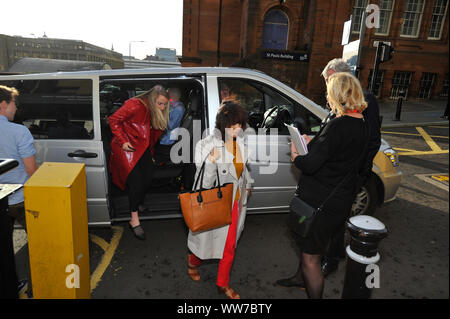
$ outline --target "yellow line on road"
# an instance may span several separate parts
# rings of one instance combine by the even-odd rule
[[[394,147],[393,149],[397,151],[412,152],[416,152],[416,150],[401,148]]]
[[[426,155],[444,154],[448,154],[449,152],[449,150],[442,150],[438,151],[421,151],[403,152],[399,152],[398,155],[405,156],[409,156]]]
[[[428,133],[426,133],[424,129],[420,127],[416,127],[416,130],[421,134],[425,141],[430,147],[432,150],[433,151],[442,151],[442,150],[432,139]]]
[[[104,255],[103,255],[102,259],[92,275],[91,276],[91,283],[90,281],[91,289],[91,293],[97,286],[101,279],[101,278],[109,265],[115,252],[117,248],[123,233],[123,228],[119,226],[112,226],[113,232],[114,232],[110,243],[105,251]]]
[[[106,251],[108,249],[109,245],[109,243],[108,243],[102,238],[92,234],[90,234],[90,238],[92,242],[93,242],[102,248],[103,251]]]
[[[417,136],[423,136],[420,134],[413,133],[395,132],[385,131],[381,131],[382,134],[391,134],[400,135]],[[447,136],[441,136],[431,135],[430,137],[434,138],[438,138],[449,139],[449,137]]]

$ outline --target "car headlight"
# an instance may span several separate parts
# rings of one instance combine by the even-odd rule
[[[394,150],[390,148],[387,149],[383,151],[384,153],[389,159],[394,167],[395,167],[399,166],[398,153]]]

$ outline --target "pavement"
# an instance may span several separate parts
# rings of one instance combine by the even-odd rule
[[[440,100],[415,100],[403,101],[401,108],[400,121],[395,121],[394,118],[396,113],[397,101],[379,101],[380,113],[383,117],[382,128],[397,127],[421,126],[437,124],[447,124],[449,123],[448,119],[442,118],[448,101],[445,99]]]

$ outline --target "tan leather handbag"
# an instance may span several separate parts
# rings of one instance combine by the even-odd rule
[[[204,161],[200,171],[194,184],[194,189],[197,189],[198,180],[200,179],[200,189],[189,192],[180,193],[179,196],[182,213],[186,224],[192,232],[197,232],[204,231],[228,225],[231,223],[233,188],[233,183],[227,183],[221,186],[217,166],[216,170],[218,186],[210,189],[202,189],[204,172],[206,160]]]

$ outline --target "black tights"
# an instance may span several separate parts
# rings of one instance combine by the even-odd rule
[[[321,255],[313,255],[302,253],[301,264],[301,269],[304,281],[306,286],[306,290],[309,298],[314,299],[321,299],[322,297],[324,286],[324,278],[321,269]]]
[[[151,185],[153,177],[155,167],[153,163],[151,151],[148,147],[147,149],[141,157],[133,169],[130,173],[127,179],[127,189],[129,198],[130,212],[137,212],[142,204],[143,205],[146,193],[146,192]]]
[[[322,297],[324,286],[324,280],[323,275],[321,269],[321,255],[312,255],[304,253],[301,253],[301,256],[296,274],[292,277],[292,281],[305,284],[306,290],[309,298],[314,299],[321,299]]]

